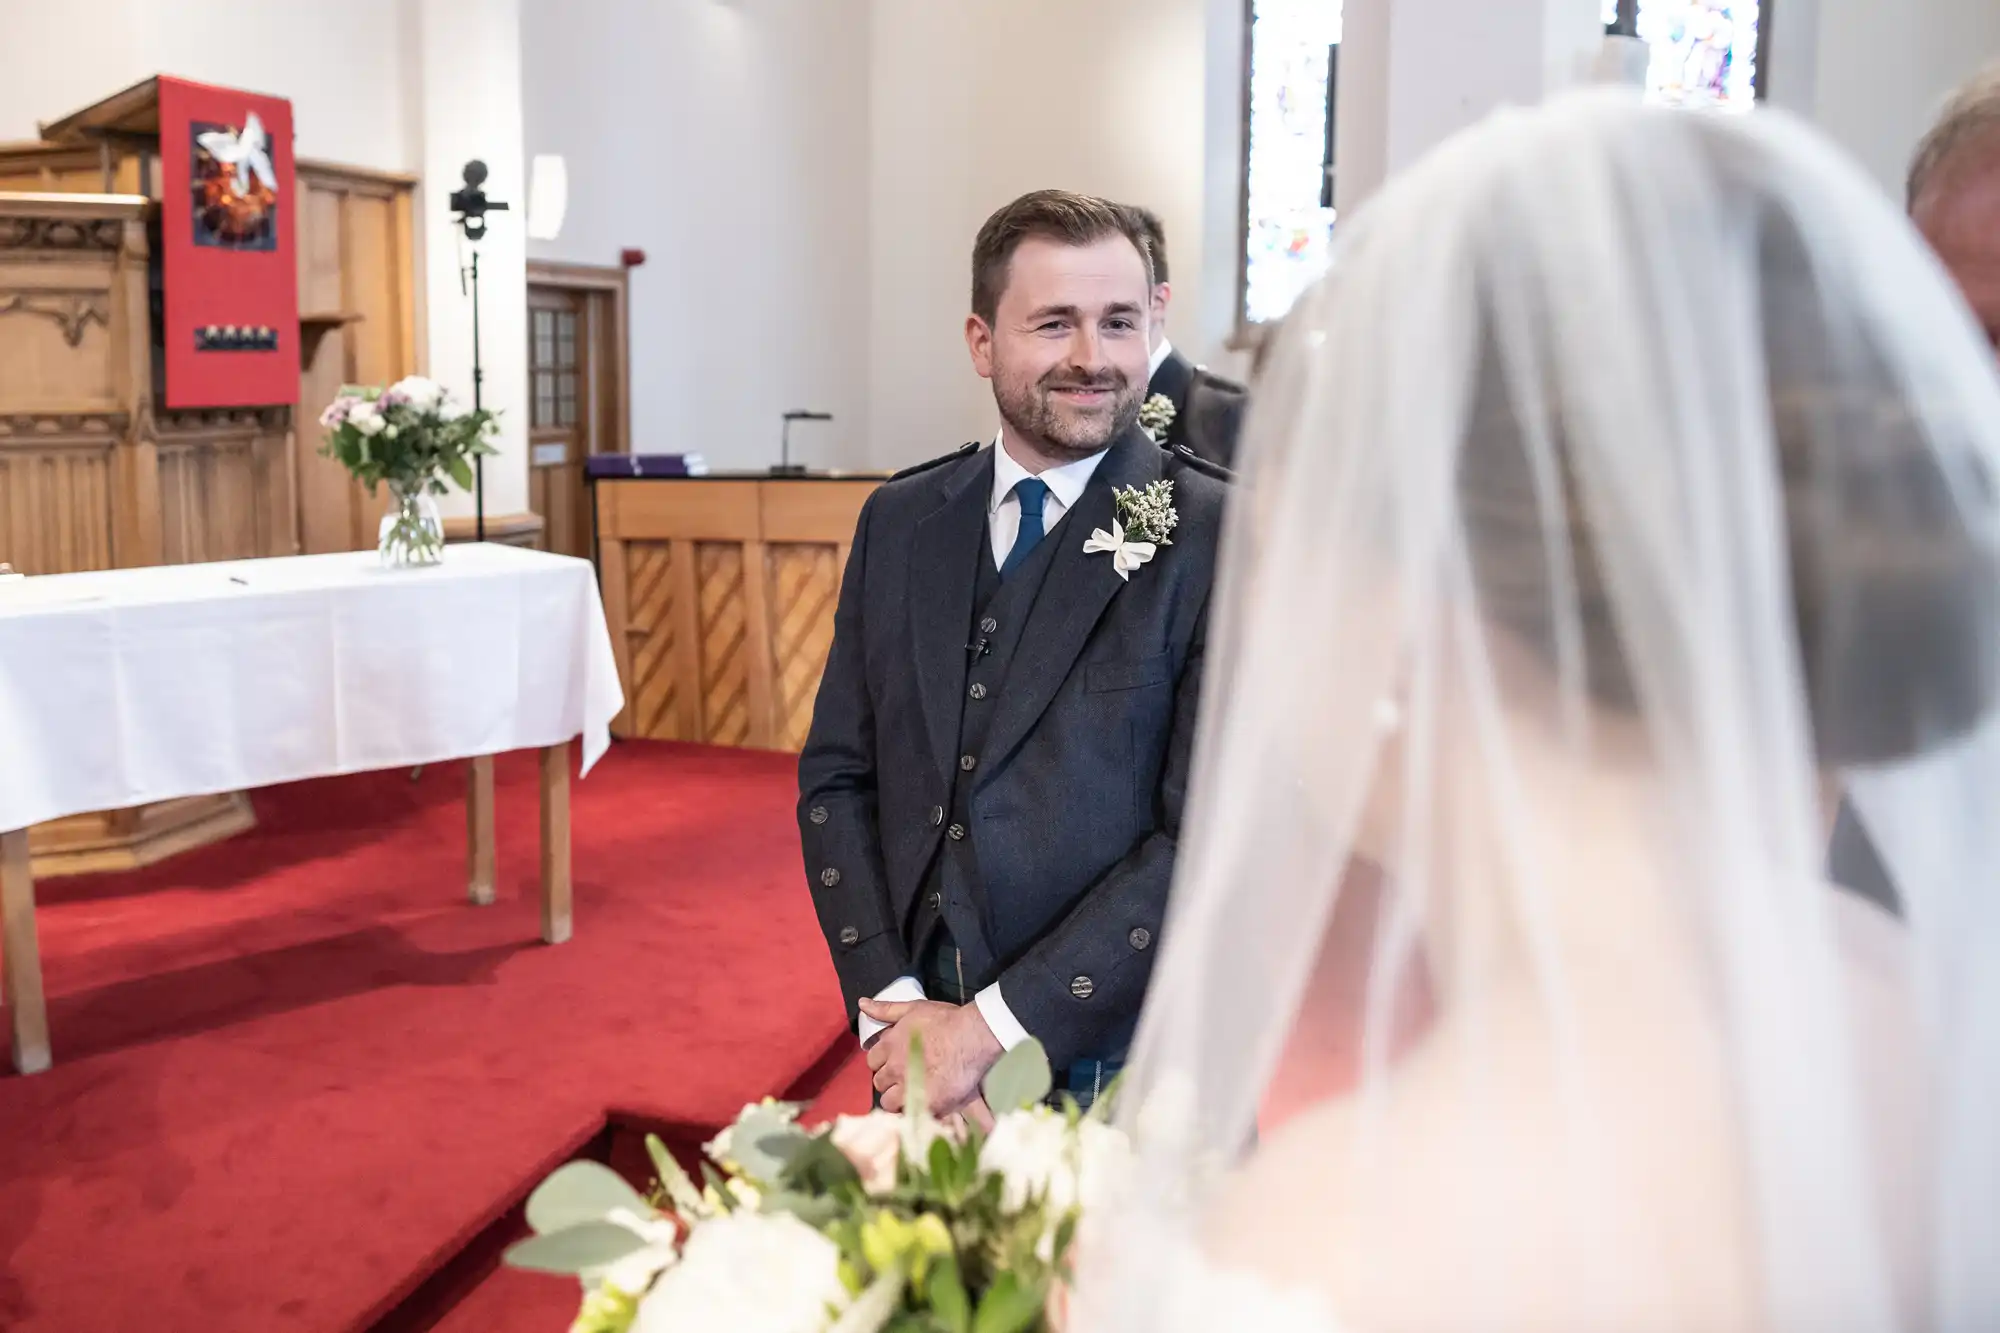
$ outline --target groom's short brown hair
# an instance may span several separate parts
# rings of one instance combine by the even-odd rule
[[[989,325],[994,322],[1000,297],[1006,288],[1011,260],[1020,243],[1033,236],[1072,246],[1085,246],[1118,234],[1130,241],[1148,268],[1148,289],[1153,285],[1151,254],[1143,230],[1126,209],[1097,197],[1059,190],[1041,190],[1024,195],[991,214],[978,233],[972,256],[972,312]]]

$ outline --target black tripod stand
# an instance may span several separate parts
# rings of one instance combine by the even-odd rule
[[[466,240],[473,245],[469,266],[461,268],[462,292],[468,279],[472,308],[473,360],[473,408],[476,413],[483,408],[483,368],[481,356],[478,243],[486,233],[486,214],[493,211],[508,211],[508,203],[489,200],[481,188],[489,172],[483,162],[475,159],[466,163],[462,173],[464,187],[450,196],[450,204]],[[485,541],[484,512],[483,454],[474,457],[475,483],[475,541]]]

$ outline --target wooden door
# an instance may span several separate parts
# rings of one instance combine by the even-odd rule
[[[544,546],[548,551],[587,558],[592,552],[590,497],[584,478],[584,461],[594,454],[627,452],[625,300],[625,271],[573,265],[530,264],[528,294],[528,343],[530,438],[530,507],[544,519]]]
[[[337,463],[319,454],[324,438],[317,417],[344,384],[388,384],[421,368],[423,359],[415,328],[414,178],[316,162],[298,163],[300,205],[297,226],[302,363],[295,446],[300,550],[311,553],[373,548],[387,492],[372,496]]]

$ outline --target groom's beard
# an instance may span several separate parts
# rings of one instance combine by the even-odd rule
[[[1066,367],[1046,374],[1032,384],[1023,384],[1002,373],[994,378],[996,403],[1003,419],[1016,433],[1051,457],[1074,461],[1100,453],[1138,421],[1143,385],[1135,385],[1123,371],[1113,368],[1096,375],[1081,375]],[[1102,396],[1095,403],[1075,401],[1066,391],[1098,391]]]

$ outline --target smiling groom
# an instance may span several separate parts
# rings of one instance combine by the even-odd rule
[[[1123,1062],[1147,986],[1167,902],[1196,719],[1209,599],[1227,474],[1185,452],[1164,452],[1136,424],[1148,377],[1151,270],[1143,235],[1117,206],[1091,197],[1045,190],[1009,203],[984,224],[975,244],[966,339],[976,371],[991,382],[1002,423],[998,438],[900,473],[871,496],[859,519],[836,610],[835,635],[800,764],[799,818],[808,884],[883,1107],[902,1108],[911,1036],[921,1031],[929,1101],[940,1114],[968,1105],[999,1055],[1032,1035],[1048,1050],[1058,1087],[1089,1103]]]

